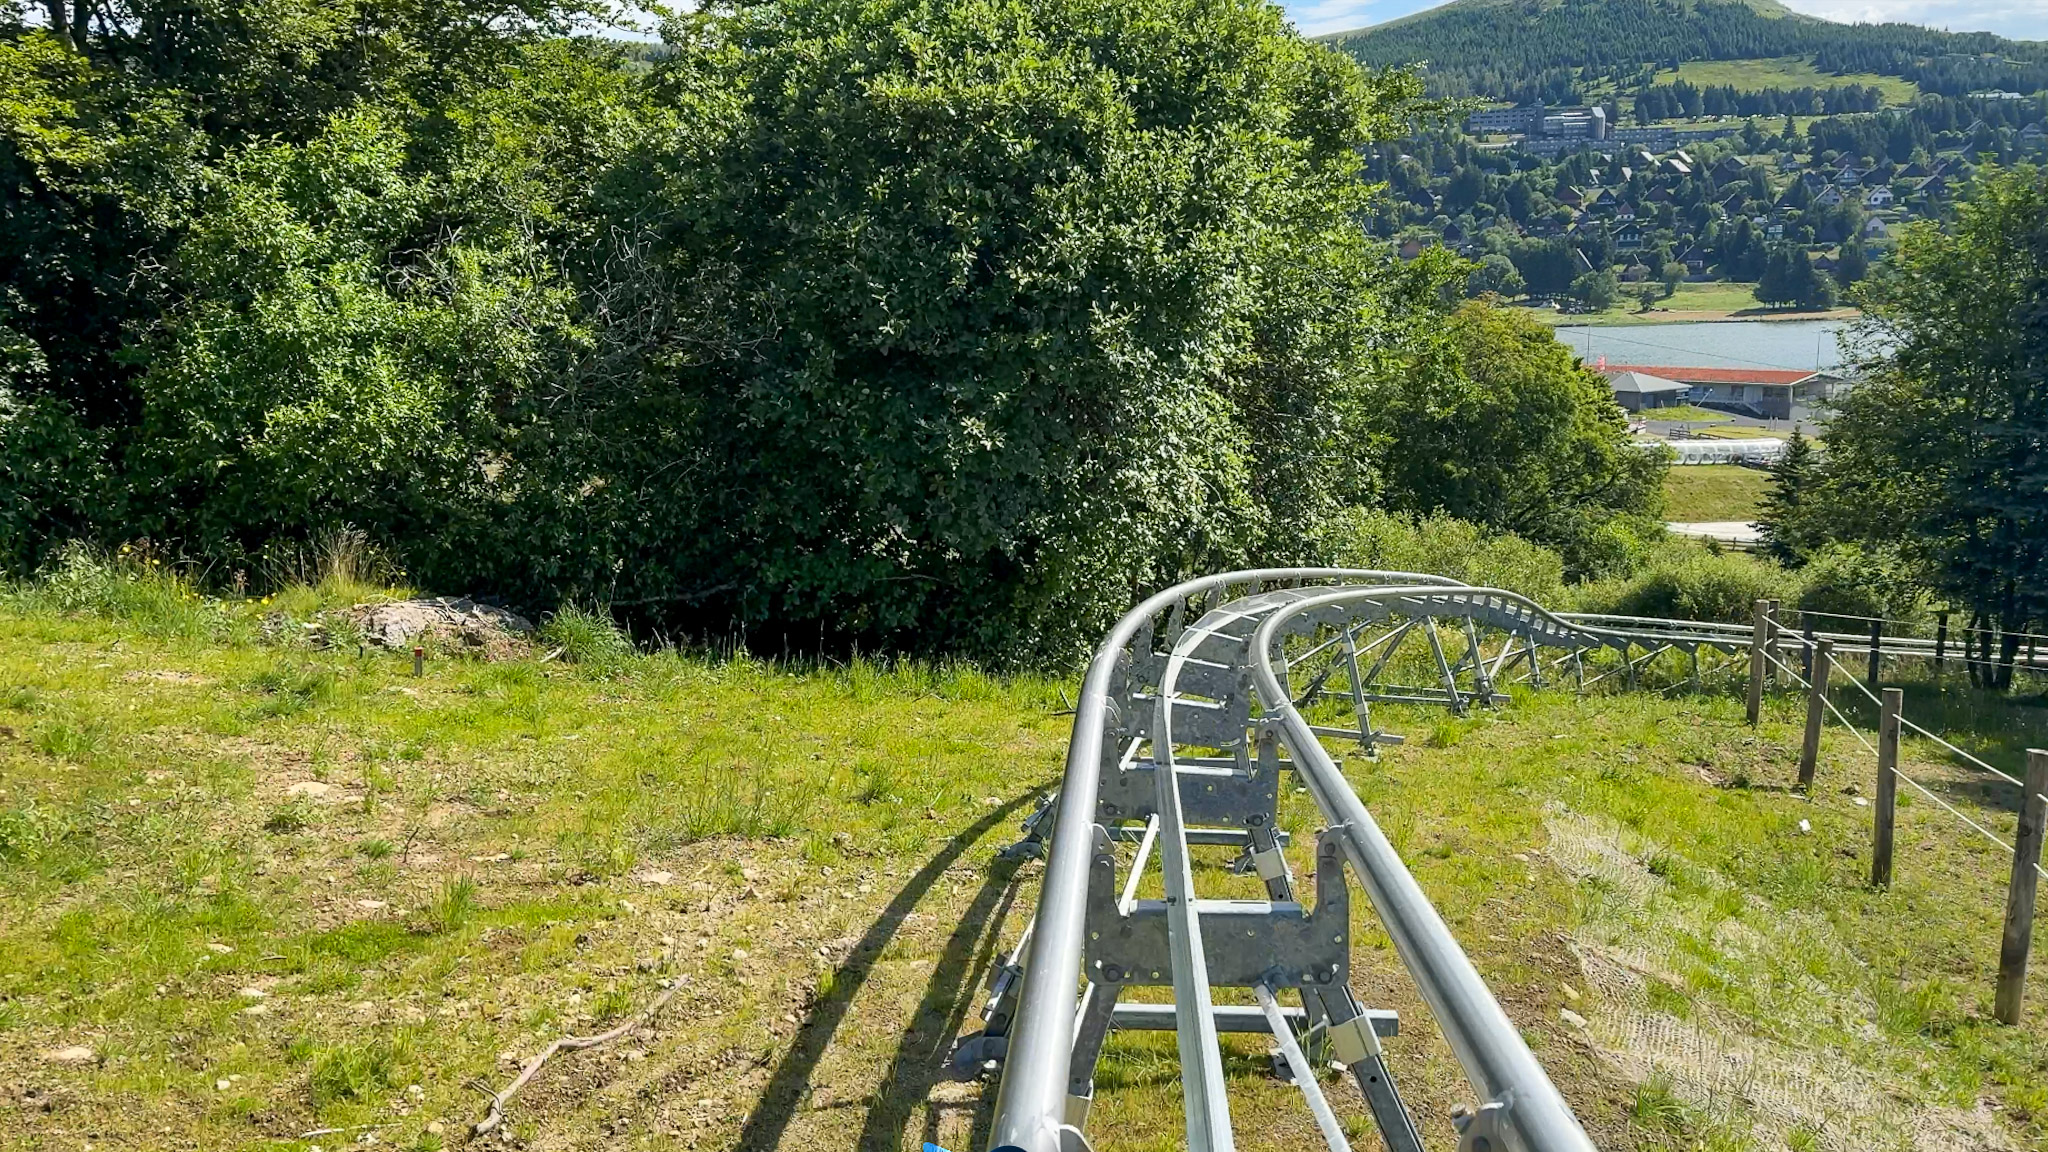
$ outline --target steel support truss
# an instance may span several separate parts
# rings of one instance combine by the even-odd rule
[[[1399,1029],[1393,1013],[1366,1008],[1349,987],[1352,885],[1360,885],[1476,1093],[1480,1106],[1459,1119],[1460,1152],[1591,1152],[1583,1130],[1322,743],[1324,737],[1354,741],[1369,755],[1400,738],[1374,726],[1374,703],[1436,704],[1457,713],[1506,701],[1505,685],[1542,686],[1568,664],[1578,684],[1592,655],[1612,652],[1629,678],[1664,651],[1709,648],[1730,652],[1744,643],[1733,631],[1661,621],[1599,622],[1555,616],[1516,594],[1419,574],[1325,569],[1276,569],[1232,573],[1188,582],[1153,597],[1126,615],[1098,650],[1085,678],[1059,796],[1026,821],[1027,838],[1011,851],[1047,859],[1036,916],[992,977],[983,1031],[955,1049],[960,1074],[1000,1074],[990,1149],[1067,1152],[1091,1148],[1085,1129],[1100,1049],[1112,1028],[1174,1030],[1182,1066],[1188,1146],[1196,1152],[1234,1148],[1218,1035],[1230,1032],[1268,1033],[1276,1045],[1276,1070],[1296,1083],[1331,1148],[1349,1147],[1314,1065],[1334,1058],[1357,1083],[1383,1143],[1393,1152],[1420,1152],[1422,1141],[1389,1072],[1380,1040]],[[1327,827],[1312,840],[1313,892],[1298,891],[1278,820],[1283,771],[1311,795]],[[1255,902],[1197,895],[1191,847],[1236,846],[1238,870],[1258,875],[1268,898]],[[1126,991],[1170,987],[1172,1003],[1135,1002]],[[1309,711],[1350,708],[1347,724],[1310,723]],[[1138,899],[1141,881],[1156,864],[1161,898]],[[1117,844],[1136,843],[1127,861]]]

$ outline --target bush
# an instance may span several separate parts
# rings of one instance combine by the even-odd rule
[[[1344,566],[1440,575],[1478,586],[1501,588],[1518,593],[1553,609],[1561,605],[1565,593],[1563,560],[1556,552],[1510,534],[1490,532],[1471,522],[1440,515],[1421,517],[1356,509],[1342,517],[1333,528],[1328,551],[1332,563]]]
[[[1803,587],[1797,606],[1806,611],[1915,621],[1927,614],[1927,594],[1908,564],[1893,552],[1847,544],[1831,544],[1814,553],[1802,571]]]
[[[1635,616],[1744,623],[1752,620],[1755,600],[1776,598],[1790,604],[1798,601],[1799,577],[1771,562],[1741,553],[1717,553],[1692,545],[1673,545],[1653,557],[1645,569],[1632,578],[1612,580],[1583,587],[1579,599],[1582,610]]]

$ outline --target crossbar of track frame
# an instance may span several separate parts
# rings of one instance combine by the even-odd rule
[[[1386,638],[1389,642],[1366,675],[1363,683],[1370,685],[1378,682],[1378,677],[1391,659],[1398,647],[1414,629],[1416,623],[1411,619],[1390,632]]]
[[[1673,646],[1667,644],[1648,651],[1644,656],[1636,658],[1624,658],[1624,663],[1603,673],[1586,682],[1585,687],[1591,687],[1616,674],[1626,672],[1632,674],[1637,669],[1664,652],[1673,650]]]

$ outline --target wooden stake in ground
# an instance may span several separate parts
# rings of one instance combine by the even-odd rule
[[[1746,704],[1747,723],[1755,727],[1760,720],[1770,602],[1764,599],[1757,599],[1753,607],[1753,632],[1750,653],[1748,690]]]
[[[504,1107],[511,1097],[524,1087],[545,1064],[559,1052],[582,1050],[606,1044],[641,1026],[663,1008],[683,988],[683,980],[677,979],[664,993],[631,1019],[604,1033],[586,1037],[564,1037],[556,1039],[525,1065],[517,1077],[503,1089],[493,1094],[486,1116],[471,1128],[472,1136],[482,1136],[498,1128],[504,1120]]]
[[[1900,727],[1899,720],[1904,690],[1892,688],[1883,690],[1877,748],[1878,765],[1874,809],[1874,827],[1872,877],[1873,887],[1888,888],[1892,882],[1897,773]]]
[[[2014,1026],[2020,1022],[2035,910],[2044,830],[2048,830],[2048,751],[2030,749],[2028,755],[2001,948],[1999,973],[1995,999],[1995,1016],[2003,1023]]]
[[[1811,651],[1807,718],[1799,766],[1799,788],[1810,792],[1817,767],[1817,760],[1826,702],[1826,693],[1831,679],[1832,663],[1832,642],[1821,639]]]

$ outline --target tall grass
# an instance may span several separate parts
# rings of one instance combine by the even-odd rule
[[[219,600],[202,595],[186,573],[148,549],[125,545],[111,554],[79,543],[68,546],[34,579],[0,589],[0,602],[18,612],[87,615],[128,622],[147,635],[166,638],[219,639],[230,633],[234,621]]]
[[[637,654],[629,637],[605,609],[583,606],[573,601],[564,605],[544,621],[538,631],[539,641],[560,650],[566,660],[594,671],[610,671],[624,665]]]
[[[414,591],[405,585],[405,573],[395,560],[362,531],[345,525],[325,533],[309,544],[274,545],[265,551],[262,565],[264,582],[272,590],[276,610],[294,617],[306,617],[321,610],[409,597]]]

